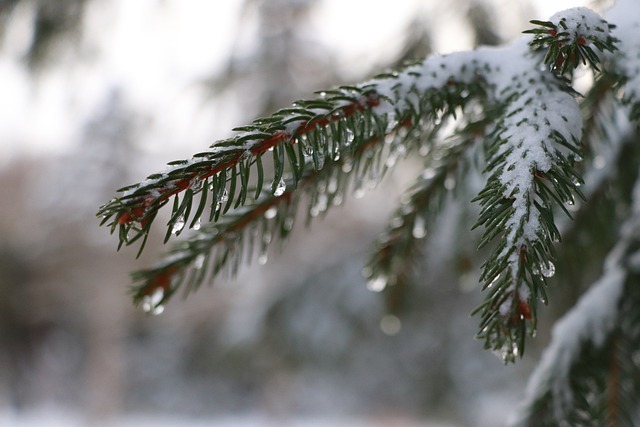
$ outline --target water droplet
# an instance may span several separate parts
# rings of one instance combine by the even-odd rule
[[[265,231],[262,236],[262,241],[264,246],[265,246],[271,243],[272,239],[272,235],[271,232],[267,231]]]
[[[390,224],[392,228],[397,228],[402,227],[402,226],[404,223],[404,219],[400,216],[394,216],[391,221]]]
[[[367,289],[374,292],[381,292],[386,288],[388,280],[386,277],[382,276],[378,276],[371,279],[367,282]]]
[[[195,259],[193,263],[194,268],[196,269],[200,269],[204,266],[205,256],[204,254],[199,254]]]
[[[347,129],[346,132],[345,146],[351,145],[349,144],[352,143],[354,139],[354,133],[351,129]]]
[[[219,203],[223,203],[227,202],[229,198],[227,189],[225,188],[220,195],[219,194],[218,201]]]
[[[519,352],[518,347],[516,343],[512,343],[506,342],[500,349],[493,352],[504,362],[514,362],[518,356]]]
[[[390,153],[385,163],[385,165],[389,168],[390,168],[394,167],[398,159],[398,156],[396,152],[392,153]]]
[[[159,315],[163,313],[165,309],[165,306],[163,305],[158,305],[154,307],[154,308],[151,312],[151,314],[155,315]]]
[[[180,231],[184,228],[185,224],[184,216],[180,215],[175,221],[172,226],[171,233],[176,235],[180,233]]]
[[[161,303],[164,297],[164,288],[156,288],[153,293],[150,294],[143,297],[142,304],[142,308],[144,312],[149,313],[156,315],[160,314],[164,311],[164,307]]]
[[[260,265],[264,265],[267,263],[268,259],[268,255],[266,251],[263,252],[258,255],[258,262]]]
[[[278,197],[284,194],[285,191],[287,186],[283,178],[280,178],[280,180],[277,185],[274,191],[273,195],[276,197]]]
[[[293,229],[294,224],[295,220],[293,216],[289,216],[284,220],[283,224],[283,228],[287,231],[289,231]]]
[[[541,275],[547,278],[553,277],[555,275],[556,269],[554,263],[550,261],[546,262],[548,263],[541,263],[539,270]]]
[[[395,335],[399,333],[402,327],[400,319],[396,315],[387,314],[381,319],[380,323],[380,327],[383,332],[387,335]]]
[[[452,176],[447,176],[444,182],[444,186],[446,190],[452,190],[454,189],[456,185],[456,181],[454,177]]]
[[[435,169],[431,168],[428,168],[424,170],[422,174],[422,179],[429,180],[433,179],[436,175],[437,173]]]
[[[277,214],[277,208],[274,206],[271,207],[265,211],[264,216],[266,219],[270,219],[275,218],[275,217]]]
[[[342,166],[341,168],[344,173],[350,173],[353,169],[353,160],[350,158],[348,158],[343,160]]]
[[[593,165],[595,169],[603,169],[606,165],[607,162],[604,156],[600,155],[598,155],[594,157],[593,161]]]
[[[327,187],[327,192],[331,194],[333,194],[337,191],[338,187],[338,179],[335,177],[331,177],[328,182]]]
[[[200,229],[202,224],[201,223],[200,217],[193,226],[193,230],[197,230],[196,231]]]
[[[323,212],[327,210],[328,206],[328,196],[323,193],[318,195],[317,201],[315,205],[319,212]]]
[[[416,216],[413,226],[412,231],[412,236],[417,239],[421,239],[425,237],[427,234],[427,230],[425,226],[425,221],[423,217],[421,216]]]

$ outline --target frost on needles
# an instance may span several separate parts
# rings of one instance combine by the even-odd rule
[[[173,162],[164,170],[122,190],[120,195],[101,207],[98,215],[125,246],[141,241],[141,252],[160,207],[172,205],[165,241],[191,228],[193,232],[174,246],[156,266],[134,273],[134,299],[150,312],[161,312],[169,298],[182,287],[187,293],[225,271],[234,275],[242,261],[266,261],[266,252],[274,241],[284,241],[292,231],[297,211],[302,207],[309,221],[378,180],[404,156],[422,156],[426,167],[403,197],[392,222],[378,242],[365,271],[378,292],[407,279],[408,265],[418,254],[418,249],[450,186],[447,179],[453,172],[464,180],[469,173],[464,161],[474,152],[484,153],[486,185],[474,199],[482,208],[476,225],[485,229],[480,245],[492,247],[480,276],[486,299],[476,311],[480,317],[480,337],[488,349],[499,351],[506,362],[523,354],[526,335],[535,333],[538,301],[547,302],[546,281],[555,269],[554,246],[561,237],[553,215],[582,196],[578,187],[583,179],[574,166],[581,159],[582,115],[571,82],[571,72],[582,63],[597,71],[605,52],[615,51],[610,25],[589,9],[578,8],[559,13],[549,21],[532,21],[538,26],[526,36],[506,46],[430,57],[398,71],[383,74],[360,84],[319,92],[315,99],[303,100],[238,129],[235,135],[186,160]],[[452,128],[454,137],[445,133]]]

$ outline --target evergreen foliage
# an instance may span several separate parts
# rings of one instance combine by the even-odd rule
[[[430,227],[454,188],[471,185],[481,171],[486,182],[473,201],[481,208],[475,226],[484,230],[478,245],[489,250],[480,275],[485,300],[474,312],[480,319],[478,336],[487,349],[499,352],[506,363],[522,356],[527,336],[536,334],[538,303],[548,304],[548,279],[571,260],[575,235],[588,242],[601,230],[622,235],[608,257],[602,277],[555,329],[554,340],[534,375],[519,425],[634,425],[637,421],[638,360],[635,353],[640,335],[635,299],[638,270],[637,240],[640,190],[634,188],[639,153],[633,148],[640,111],[640,43],[635,35],[640,19],[631,2],[621,1],[607,16],[609,23],[587,8],[563,10],[548,21],[530,21],[535,25],[522,40],[500,47],[432,57],[362,83],[320,92],[315,99],[303,100],[236,130],[236,135],[148,177],[145,181],[120,189],[121,194],[100,208],[101,223],[119,235],[120,246],[140,242],[141,253],[159,209],[170,203],[172,213],[166,227],[165,242],[187,229],[195,230],[154,267],[134,273],[134,300],[147,311],[158,313],[178,289],[188,293],[226,271],[233,276],[243,261],[264,263],[270,245],[288,238],[300,209],[306,211],[308,223],[348,197],[375,184],[405,156],[421,156],[425,168],[401,198],[401,204],[375,246],[365,270],[371,291],[399,290],[412,282],[411,268]],[[575,69],[591,72],[595,80],[583,97],[573,88]],[[609,210],[601,228],[593,227],[601,210]],[[602,168],[604,163],[620,166]]]

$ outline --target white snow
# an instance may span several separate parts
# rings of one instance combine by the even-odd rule
[[[608,27],[602,17],[590,9],[585,7],[575,7],[558,12],[551,17],[550,21],[557,25],[563,22],[564,24],[559,27],[559,32],[566,31],[568,34],[567,41],[572,44],[580,37],[586,38],[587,36],[596,32],[600,33],[600,37],[606,37],[609,32]],[[562,28],[566,25],[566,29]]]
[[[496,155],[507,153],[506,161],[498,165],[501,170],[495,170],[504,189],[504,196],[513,199],[514,213],[506,224],[507,240],[504,256],[510,256],[513,275],[518,274],[518,257],[517,248],[537,240],[541,229],[539,213],[533,206],[534,189],[533,182],[535,171],[548,172],[557,158],[557,152],[567,153],[553,138],[558,137],[576,145],[582,135],[583,119],[577,101],[569,94],[563,91],[547,70],[540,67],[541,58],[531,54],[528,44],[530,38],[523,37],[505,46],[480,48],[476,50],[429,57],[422,62],[398,73],[396,78],[379,81],[373,80],[365,84],[376,89],[382,96],[383,101],[372,110],[379,114],[387,114],[389,123],[397,123],[396,112],[406,110],[409,104],[418,104],[419,98],[414,92],[422,94],[431,90],[444,91],[452,83],[473,84],[483,79],[490,90],[488,95],[495,104],[507,106],[502,118],[497,124],[497,136],[502,142]],[[603,20],[596,14],[581,7],[563,12],[559,16],[567,16],[568,27],[580,29],[579,36],[586,36],[592,31],[599,31]]]
[[[640,103],[640,36],[640,8],[635,0],[618,0],[615,4],[605,15],[606,19],[617,26],[611,33],[620,40],[617,44],[619,50],[607,56],[612,60],[614,70],[627,77],[628,81],[625,84],[624,90],[625,98],[633,104]]]

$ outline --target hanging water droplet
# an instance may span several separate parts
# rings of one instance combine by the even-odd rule
[[[277,214],[277,208],[274,206],[271,207],[265,211],[264,216],[266,219],[270,219],[275,218],[275,217]]]
[[[318,210],[319,212],[323,212],[327,210],[328,206],[328,196],[323,193],[318,195],[318,198],[315,206]]]
[[[386,277],[382,276],[378,276],[371,279],[367,282],[367,289],[374,292],[381,292],[386,288],[388,280]]]
[[[353,159],[349,157],[343,160],[342,166],[341,168],[344,173],[350,173],[353,169]]]
[[[283,227],[286,231],[290,231],[292,230],[294,225],[295,219],[293,216],[290,216],[286,217],[283,223]]]
[[[218,202],[220,203],[224,203],[228,201],[229,197],[227,189],[225,188],[219,196],[218,198]]]
[[[272,237],[272,236],[271,232],[267,231],[265,231],[262,236],[262,241],[264,246],[265,246],[271,243]]]
[[[519,351],[516,343],[510,343],[506,342],[500,349],[493,352],[504,362],[514,362],[519,355]]]
[[[177,235],[183,229],[185,225],[185,221],[184,216],[180,215],[175,221],[172,226],[171,233]]]
[[[381,319],[380,323],[380,327],[383,332],[387,335],[395,335],[399,333],[402,327],[400,319],[396,315],[387,314]]]
[[[402,227],[402,226],[404,223],[404,219],[400,216],[394,216],[391,221],[390,224],[392,228],[397,228]]]
[[[201,219],[199,218],[193,226],[193,230],[197,230],[196,231],[200,229],[202,224],[201,223]]]
[[[332,176],[329,180],[327,184],[327,191],[329,194],[333,194],[337,191],[338,187],[338,179],[334,176]]]
[[[354,133],[351,129],[347,129],[346,132],[345,146],[351,145],[349,144],[354,141]]]
[[[274,191],[273,195],[276,197],[283,195],[286,189],[286,183],[283,178],[280,178],[280,179]]]
[[[416,216],[413,226],[412,231],[412,236],[417,239],[421,239],[425,237],[427,235],[427,231],[424,218],[421,216]]]
[[[161,314],[164,310],[164,306],[160,304],[164,297],[164,288],[156,288],[152,293],[143,297],[142,304],[142,308],[144,312],[150,313],[156,315]]]
[[[454,177],[452,176],[448,176],[445,178],[444,185],[445,189],[448,190],[452,190],[454,189],[456,185],[456,181]]]
[[[550,261],[546,262],[545,264],[545,262],[541,263],[539,270],[541,275],[547,278],[553,277],[555,275],[556,269],[554,263]]]
[[[422,178],[426,180],[430,180],[434,178],[436,175],[437,174],[435,169],[433,168],[428,168],[424,170],[422,174]]]
[[[398,159],[397,151],[392,153],[390,153],[385,163],[386,167],[390,168],[394,167]]]
[[[268,255],[266,251],[262,251],[264,252],[260,253],[257,260],[260,265],[264,265],[267,263],[268,259]]]
[[[194,268],[196,269],[200,269],[204,266],[205,256],[204,254],[200,254],[194,259],[193,264]]]

